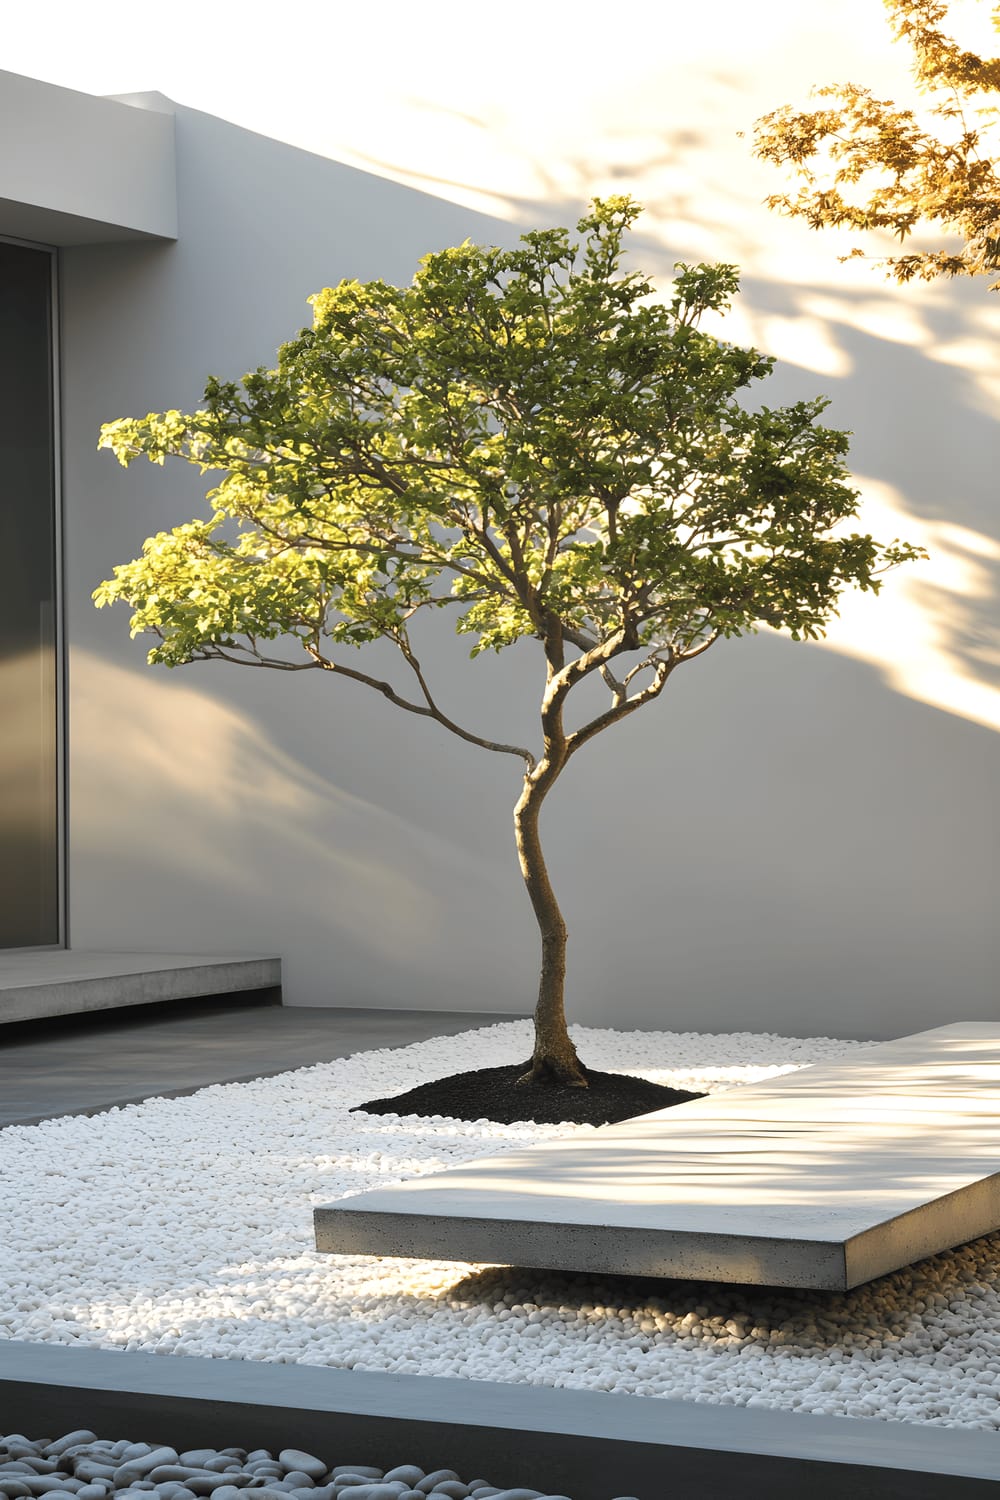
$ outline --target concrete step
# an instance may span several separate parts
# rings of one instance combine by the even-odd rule
[[[850,1060],[805,1069],[550,1143],[536,1145],[319,1207],[314,1212],[316,1246],[320,1252],[437,1259],[573,1271],[689,1278],[743,1284],[845,1289],[1000,1228],[1000,1024],[969,1022],[949,1025],[879,1045]]]
[[[199,955],[71,950],[0,952],[0,1024],[176,1000],[237,993],[281,987],[281,963],[279,957],[259,955]]]

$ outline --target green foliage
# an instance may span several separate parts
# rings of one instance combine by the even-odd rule
[[[820,637],[844,587],[878,590],[880,573],[920,550],[838,530],[857,513],[857,493],[846,481],[847,434],[819,425],[824,399],[752,411],[738,399],[771,371],[773,360],[702,332],[701,315],[725,310],[739,285],[734,266],[680,266],[666,304],[643,275],[620,272],[623,236],[640,211],[628,197],[595,200],[574,245],[563,228],[527,234],[513,253],[469,243],[426,255],[409,287],[349,280],[312,296],[313,323],[280,349],[275,369],[259,368],[238,383],[209,379],[202,409],[112,421],[99,440],[126,466],[140,454],[159,464],[173,454],[223,478],[208,494],[213,516],[159,534],[94,592],[98,606],[124,599],[133,607],[131,631],[158,637],[148,660],[171,665],[212,657],[277,666],[291,664],[262,652],[261,641],[296,637],[309,664],[340,671],[387,691],[330,654],[381,638],[395,642],[420,682],[423,711],[439,717],[412,652],[410,626],[420,611],[452,608],[475,653],[534,636],[544,644],[550,673],[565,689],[625,652],[639,655],[624,684],[614,683],[616,717],[641,700],[625,691],[637,670],[668,671],[717,640],[771,624],[798,639]]]
[[[902,242],[922,226],[934,225],[964,241],[959,248],[899,254],[881,260],[895,280],[932,279],[940,275],[996,275],[1000,268],[1000,146],[995,138],[998,115],[995,99],[1000,87],[1000,58],[986,59],[960,46],[939,28],[949,12],[946,0],[884,0],[894,35],[912,49],[912,72],[918,89],[932,100],[928,112],[943,123],[940,135],[923,127],[912,110],[873,97],[869,90],[851,84],[815,89],[816,96],[835,102],[810,112],[783,106],[756,121],[754,152],[761,158],[792,169],[806,184],[794,195],[771,195],[766,201],[771,208],[805,219],[812,228],[838,226],[861,230],[888,230]],[[1000,6],[992,7],[992,22],[1000,30]],[[850,255],[864,256],[859,246]],[[1000,290],[1000,279],[989,288]]]

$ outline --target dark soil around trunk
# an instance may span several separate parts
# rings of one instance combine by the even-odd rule
[[[638,1077],[586,1069],[589,1088],[577,1088],[544,1082],[514,1086],[531,1064],[525,1063],[468,1071],[429,1082],[395,1097],[373,1100],[353,1108],[370,1113],[448,1117],[471,1122],[484,1119],[503,1124],[519,1122],[603,1124],[614,1123],[705,1096],[674,1089]]]

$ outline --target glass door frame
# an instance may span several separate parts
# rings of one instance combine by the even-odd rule
[[[67,726],[68,674],[65,627],[62,407],[61,323],[59,261],[58,247],[0,233],[0,242],[48,254],[50,263],[49,290],[49,356],[51,411],[51,466],[54,586],[53,644],[55,700],[56,868],[57,940],[52,944],[0,949],[0,955],[60,951],[69,948],[67,892],[68,852],[67,839],[68,784]]]

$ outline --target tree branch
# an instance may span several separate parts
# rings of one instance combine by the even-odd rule
[[[693,651],[678,653],[677,658],[678,662],[692,660],[704,653],[719,637],[720,632],[717,628],[704,643]]]
[[[609,665],[605,663],[599,669],[602,677],[611,690],[615,707],[627,700],[626,686],[614,676]]]
[[[634,641],[627,636],[623,627],[607,639],[599,642],[580,656],[559,669],[550,678],[543,701],[543,717],[548,710],[560,710],[567,695],[574,685],[592,672],[605,666],[616,656],[625,651],[636,648]]]
[[[576,646],[583,653],[591,651],[598,643],[598,639],[594,636],[590,635],[583,631],[563,624],[563,639]]]
[[[570,734],[566,740],[565,756],[567,760],[584,744],[606,728],[624,718],[658,697],[677,662],[676,658],[669,661],[660,659],[657,663],[653,681],[644,689],[631,698],[625,699]]]
[[[312,662],[292,663],[281,659],[265,657],[255,650],[251,650],[251,657],[230,655],[218,645],[210,644],[191,654],[190,661],[224,660],[238,665],[257,666],[289,671],[311,670],[317,664]],[[238,643],[231,643],[238,649],[247,649],[238,647]]]
[[[443,713],[433,699],[418,660],[410,647],[405,634],[401,633],[393,637],[398,648],[416,677],[427,706],[426,710],[434,719],[459,737],[484,748],[503,753],[512,753],[524,759],[529,773],[533,770],[536,762],[533,754],[526,749],[486,740],[464,729]]]
[[[427,706],[414,703],[398,694],[389,683],[339,663],[334,662],[325,656],[313,645],[303,642],[304,647],[316,666],[363,684],[378,692],[397,706],[417,715],[435,720],[464,740],[494,752],[512,754],[526,762],[529,771],[534,768],[535,758],[529,750],[481,738],[463,729],[445,716],[433,703],[421,679],[421,684],[427,700]]]

